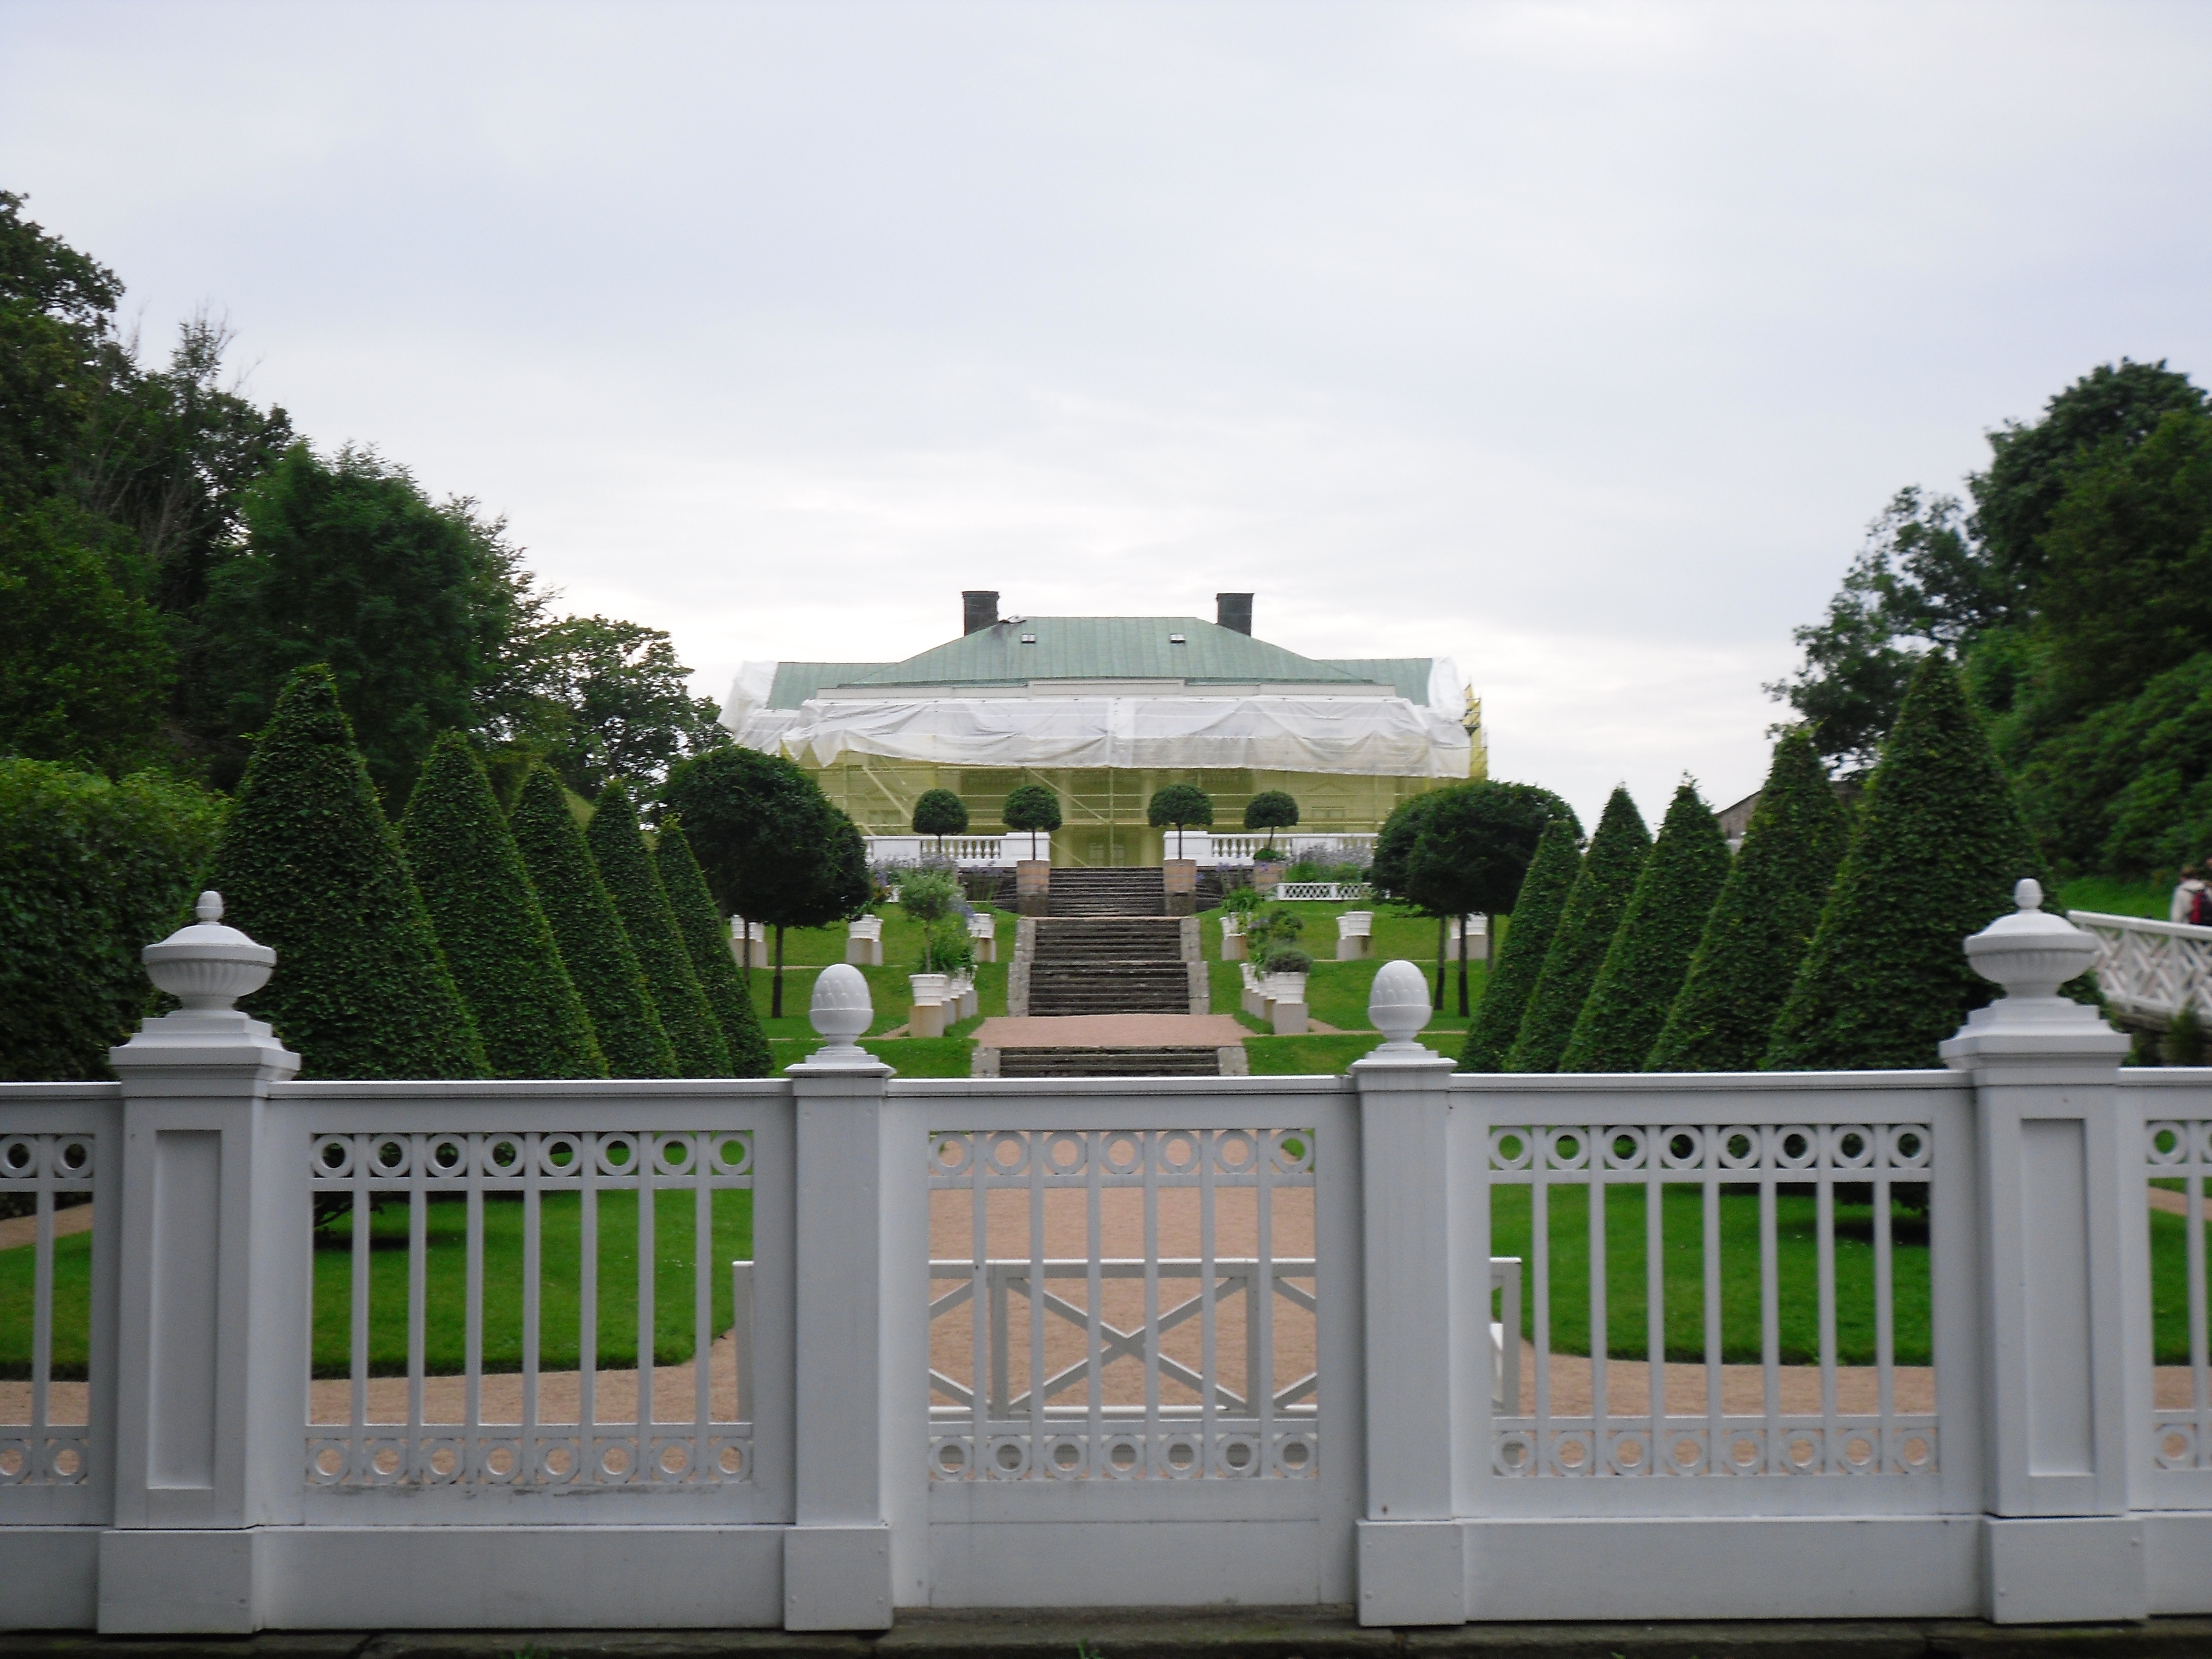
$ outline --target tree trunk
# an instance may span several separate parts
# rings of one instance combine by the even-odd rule
[[[775,928],[775,943],[771,1018],[781,1018],[783,1013],[784,927],[780,923]]]
[[[734,940],[737,945],[741,979],[749,996],[751,989],[750,983],[751,957],[749,921],[741,915],[732,918],[734,927]]]
[[[1446,975],[1448,920],[1440,915],[1437,918],[1437,933],[1436,973],[1433,1002],[1434,1010],[1440,1012],[1444,1006]]]
[[[1457,998],[1459,1016],[1463,1018],[1469,1017],[1469,1005],[1468,958],[1468,923],[1470,917],[1464,915],[1460,918],[1462,932],[1457,973]]]

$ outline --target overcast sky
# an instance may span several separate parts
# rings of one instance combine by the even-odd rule
[[[1453,654],[1485,701],[1494,774],[1559,787],[1588,817],[1623,779],[1654,823],[1685,769],[1719,805],[1757,786],[1793,625],[1816,617],[1875,511],[1903,483],[1956,488],[1996,425],[2123,354],[2212,374],[2212,8],[2198,5],[1627,6],[1178,4],[135,5],[0,0],[0,185],[31,194],[31,216],[115,268],[152,347],[201,304],[228,314],[252,396],[283,404],[319,445],[357,440],[499,514],[570,605],[663,626],[714,697],[743,659],[902,657],[955,633],[962,586],[1000,588],[1010,614],[1211,614],[1217,589],[1254,589],[1260,635],[1312,655]]]

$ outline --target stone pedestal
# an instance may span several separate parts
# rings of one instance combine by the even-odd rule
[[[1049,915],[1050,882],[1050,864],[1047,860],[1023,860],[1015,864],[1018,914],[1026,916],[1043,916]]]
[[[1166,912],[1170,916],[1186,916],[1194,914],[1197,882],[1197,866],[1195,860],[1188,859],[1167,859],[1163,865]]]

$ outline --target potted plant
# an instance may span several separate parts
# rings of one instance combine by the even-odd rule
[[[1266,995],[1272,1000],[1304,1002],[1313,959],[1307,952],[1285,944],[1270,948],[1263,962]]]

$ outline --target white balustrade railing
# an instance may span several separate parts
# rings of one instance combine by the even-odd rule
[[[830,1044],[781,1079],[741,1081],[304,1082],[268,1029],[202,998],[114,1052],[119,1084],[0,1085],[0,1608],[15,1626],[127,1631],[698,1626],[880,1630],[900,1607],[1152,1602],[1346,1602],[1378,1626],[1491,1620],[1982,1615],[2027,1622],[2212,1611],[2212,1371],[2206,1246],[2212,1069],[2120,1070],[2126,1040],[2051,990],[2096,946],[2031,905],[1969,942],[1975,964],[2008,989],[1945,1046],[1946,1070],[1712,1076],[1466,1076],[1414,1041],[1430,1007],[1418,966],[1383,963],[1370,1010],[1385,1042],[1344,1077],[902,1080],[850,1042],[870,1021],[865,979],[842,963],[817,976],[813,1018]],[[209,972],[258,948],[228,934]]]
[[[1049,836],[1041,834],[1036,838],[1036,852],[1032,854],[1030,836],[1022,835],[961,836],[874,836],[864,837],[869,865],[877,868],[918,865],[925,861],[947,860],[963,869],[1011,868],[1016,862],[1033,858],[1049,860]]]
[[[1355,902],[1366,901],[1371,895],[1371,890],[1364,884],[1328,882],[1279,882],[1267,896],[1276,902]]]
[[[2186,1007],[2193,1007],[2202,1019],[2212,1024],[2212,927],[2076,910],[2068,919],[2094,939],[2099,950],[2092,965],[2101,993],[2116,1012],[2163,1025]]]
[[[1272,836],[1263,833],[1190,835],[1188,838],[1188,854],[1200,863],[1223,867],[1240,867],[1252,865],[1256,854],[1271,845],[1291,860],[1311,859],[1324,862],[1364,861],[1371,857],[1376,836],[1371,832],[1310,832],[1279,831]]]

